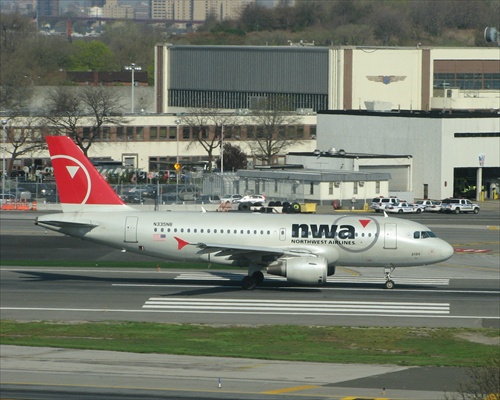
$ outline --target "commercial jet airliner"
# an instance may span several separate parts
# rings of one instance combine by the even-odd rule
[[[62,136],[46,137],[62,205],[63,213],[39,216],[36,225],[68,235],[131,252],[178,261],[205,261],[209,263],[224,264],[247,269],[248,273],[241,282],[243,289],[253,289],[264,281],[264,273],[281,276],[296,284],[323,285],[329,276],[334,274],[336,266],[351,267],[377,267],[385,270],[385,287],[393,289],[392,271],[397,267],[421,266],[445,261],[455,253],[452,246],[440,239],[428,228],[418,223],[404,219],[366,215],[275,214],[264,213],[210,212],[172,212],[142,211],[125,204],[70,138]]]

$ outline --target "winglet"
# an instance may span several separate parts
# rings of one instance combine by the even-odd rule
[[[122,210],[129,207],[121,200],[117,194],[95,168],[90,161],[76,145],[71,138],[64,136],[47,136],[46,139],[53,166],[60,199],[64,211],[94,211],[97,209],[102,211],[105,208],[110,211],[117,210]]]

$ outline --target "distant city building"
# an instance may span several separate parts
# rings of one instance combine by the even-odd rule
[[[59,0],[38,0],[37,3],[37,12],[38,16],[59,16]]]
[[[214,15],[218,20],[231,19],[237,18],[241,9],[248,3],[244,0],[200,0],[196,1],[192,0],[151,0],[151,19],[159,19],[191,21],[204,21],[210,15]]]
[[[135,17],[134,8],[129,5],[123,5],[117,0],[107,0],[103,7],[103,18],[129,19],[133,19]]]

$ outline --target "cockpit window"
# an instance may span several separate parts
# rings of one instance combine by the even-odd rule
[[[417,239],[421,238],[423,239],[432,237],[436,237],[436,235],[431,231],[415,231],[414,234],[414,238]]]

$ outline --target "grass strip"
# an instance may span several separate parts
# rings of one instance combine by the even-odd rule
[[[427,366],[466,366],[485,365],[494,353],[499,354],[499,331],[495,329],[438,328],[320,327],[310,327],[285,325],[273,326],[217,326],[193,324],[173,324],[130,322],[83,322],[79,323],[41,322],[20,322],[1,320],[0,325],[0,344],[134,352],[204,356],[238,357],[262,359],[335,363],[355,363]]]

